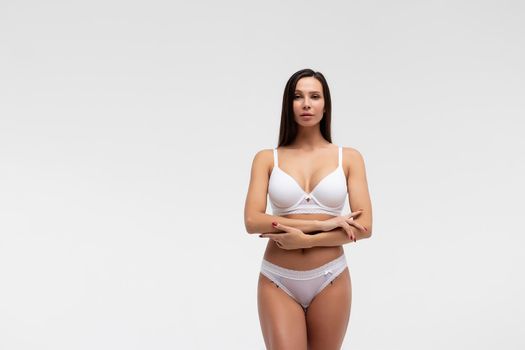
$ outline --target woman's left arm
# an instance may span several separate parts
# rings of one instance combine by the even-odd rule
[[[362,209],[362,213],[353,220],[366,228],[366,232],[353,227],[351,227],[357,240],[371,237],[372,231],[372,209],[367,180],[364,159],[360,152],[355,149],[347,147],[343,149],[343,165],[348,164],[349,173],[347,183],[348,197],[351,211]],[[341,227],[333,230],[307,235],[308,246],[312,247],[319,246],[339,246],[353,241],[349,238],[347,233]]]

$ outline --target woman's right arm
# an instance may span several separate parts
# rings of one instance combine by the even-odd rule
[[[282,232],[272,226],[272,222],[278,222],[285,225],[297,228],[306,233],[321,231],[322,228],[319,220],[305,220],[288,218],[266,214],[267,199],[269,178],[273,161],[273,151],[269,149],[258,151],[253,160],[251,170],[250,181],[244,208],[244,218],[246,231],[251,234],[255,233],[278,232]]]

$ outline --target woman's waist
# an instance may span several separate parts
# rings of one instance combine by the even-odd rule
[[[338,257],[344,253],[342,246],[322,247],[315,247],[302,249],[286,250],[278,247],[274,241],[270,240],[269,241],[263,258],[272,263],[289,269],[302,270],[308,270],[322,265]],[[293,219],[310,220],[325,220],[334,217],[333,215],[320,213],[300,213],[296,214],[292,214],[282,215],[282,217]]]
[[[342,246],[322,247],[315,247],[302,249],[286,250],[278,247],[275,242],[270,240],[266,248],[264,255],[264,259],[276,265],[286,268],[296,270],[309,270],[325,264],[344,254],[344,250]]]

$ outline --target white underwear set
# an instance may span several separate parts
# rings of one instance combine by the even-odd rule
[[[295,213],[325,213],[337,216],[341,214],[348,193],[346,179],[342,166],[342,147],[338,146],[338,166],[318,183],[310,193],[305,192],[293,177],[278,167],[278,155],[277,148],[273,149],[274,155],[274,166],[270,175],[268,191],[269,198],[274,214],[280,216]],[[343,254],[337,258],[323,265],[311,270],[293,270],[282,267],[263,259],[260,272],[268,278],[300,304],[306,310],[313,299],[319,293],[339,275],[343,272],[347,265],[345,255]]]

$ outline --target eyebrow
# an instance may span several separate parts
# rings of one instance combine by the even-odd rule
[[[319,91],[310,91],[310,93],[316,93],[321,94],[321,92]],[[295,93],[299,93],[297,92],[304,93],[300,90],[295,90]]]

